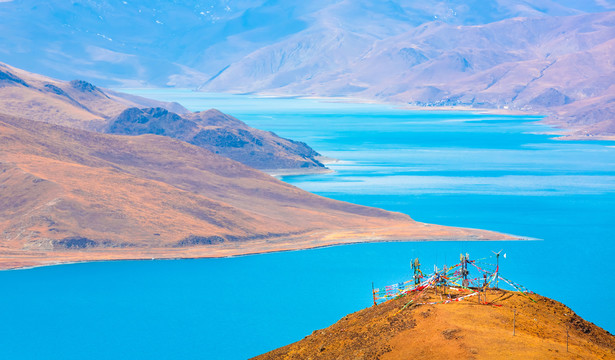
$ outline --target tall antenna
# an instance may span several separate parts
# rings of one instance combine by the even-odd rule
[[[411,264],[412,269],[414,273],[414,284],[418,286],[420,284],[420,280],[422,277],[422,273],[420,269],[420,264],[419,259],[417,256]]]
[[[498,289],[499,289],[499,259],[500,253],[504,250],[500,250],[500,251],[496,253],[492,251],[496,256],[496,265],[495,276],[496,284],[495,288]]]
[[[377,304],[376,299],[376,295],[374,287],[374,283],[372,281],[372,287],[373,303],[375,307]]]
[[[461,274],[463,279],[462,286],[467,288],[469,285],[468,277],[469,273],[467,265],[469,261],[469,255],[467,252],[464,257],[464,255],[460,253],[460,261],[462,269],[461,270]]]

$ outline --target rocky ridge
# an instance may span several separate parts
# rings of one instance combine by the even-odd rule
[[[190,113],[179,115],[162,108],[129,108],[111,120],[104,132],[111,134],[134,135],[152,134],[166,136],[184,141],[200,147],[255,168],[267,170],[274,169],[300,169],[306,172],[326,171],[324,165],[317,159],[320,155],[305,143],[279,137],[275,133],[263,131],[250,127],[241,121],[214,109],[202,112]]]
[[[292,169],[303,172],[323,172],[328,170],[317,160],[319,154],[304,143],[282,138],[273,133],[252,128],[239,120],[216,110],[192,113],[179,104],[162,102],[100,88],[84,80],[61,81],[34,74],[0,63],[0,113],[22,117],[34,120],[86,130],[129,135],[153,134],[175,138],[203,147],[211,151],[260,169],[267,170]]]

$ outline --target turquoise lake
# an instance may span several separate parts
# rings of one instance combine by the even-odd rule
[[[318,329],[327,327],[345,315],[371,305],[371,282],[380,287],[410,278],[410,260],[418,256],[425,269],[458,262],[460,253],[468,252],[472,258],[482,258],[502,249],[507,258],[500,260],[502,275],[540,294],[562,302],[589,321],[615,333],[615,307],[611,305],[615,289],[609,282],[615,251],[615,142],[571,142],[554,140],[544,133],[550,129],[534,122],[540,117],[492,115],[463,112],[410,111],[379,104],[358,104],[311,99],[283,99],[197,93],[187,90],[134,89],[127,92],[163,100],[179,102],[191,110],[219,109],[261,129],[273,131],[282,136],[304,141],[323,155],[340,160],[328,166],[336,172],[330,174],[283,177],[285,181],[309,191],[332,198],[406,213],[416,220],[447,225],[487,229],[541,239],[537,241],[501,242],[431,242],[362,244],[221,259],[97,262],[0,272],[0,359],[245,359],[298,340]]]

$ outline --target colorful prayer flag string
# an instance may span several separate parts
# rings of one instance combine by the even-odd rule
[[[420,270],[420,265],[418,258],[413,261],[412,266],[415,275],[409,280],[379,288],[373,288],[373,298],[374,304],[377,304],[412,293],[417,294],[416,298],[409,301],[404,308],[413,303],[417,304],[416,299],[422,294],[424,290],[431,287],[448,288],[452,291],[460,292],[467,291],[473,291],[469,294],[463,295],[432,303],[421,303],[424,304],[435,304],[456,302],[479,294],[484,289],[491,288],[495,282],[497,288],[497,280],[501,280],[510,286],[515,290],[527,296],[531,292],[524,287],[509,280],[504,278],[500,274],[499,264],[487,264],[481,261],[488,259],[470,260],[468,255],[461,255],[461,262],[450,267],[445,266],[441,269],[435,268],[433,273],[426,275]],[[478,270],[479,276],[468,278],[469,271],[467,268],[468,263]],[[495,266],[493,271],[485,270],[482,266]],[[481,266],[477,265],[479,261]]]

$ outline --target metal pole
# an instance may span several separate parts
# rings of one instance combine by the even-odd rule
[[[499,289],[499,259],[500,253],[497,253],[496,258],[496,289]]]
[[[513,336],[515,336],[515,332],[516,318],[516,309],[514,309],[513,322]]]
[[[375,292],[374,291],[374,284],[372,281],[372,287],[373,303],[375,307],[377,305],[376,300]]]
[[[469,283],[468,278],[469,270],[468,272],[467,267],[469,255],[466,252],[466,255],[461,254],[461,261],[462,269],[461,271],[463,279],[462,284],[463,287],[469,287]]]
[[[412,263],[411,263],[414,274],[414,282],[415,286],[418,286],[420,283],[420,264],[418,256],[417,259],[416,257]]]

